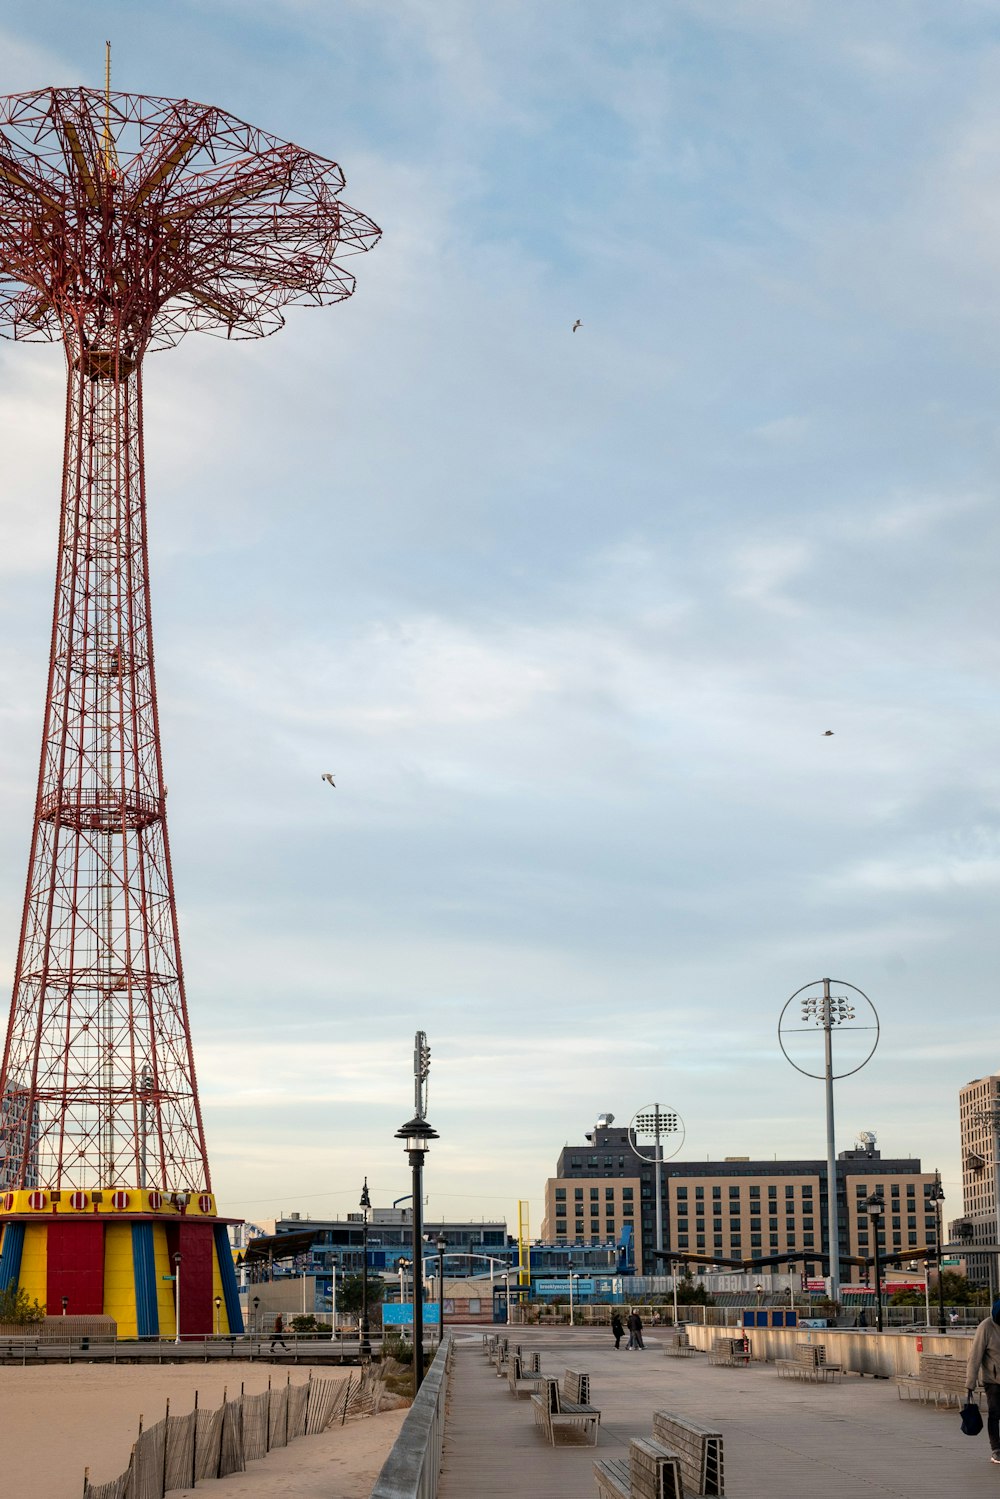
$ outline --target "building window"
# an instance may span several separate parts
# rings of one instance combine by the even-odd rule
[[[679,1186],[677,1189],[677,1197],[680,1199],[686,1199],[688,1195],[687,1186]]]
[[[917,1246],[917,1236],[916,1232],[910,1232],[908,1235],[908,1244],[911,1246]]]
[[[814,1221],[812,1217],[804,1217],[802,1221],[803,1230],[814,1230]]]
[[[795,1230],[795,1219],[789,1216],[786,1220],[786,1232],[791,1235]]]
[[[555,1190],[555,1199],[558,1201],[565,1200],[567,1195],[565,1186],[561,1188],[557,1187]]]
[[[687,1234],[678,1234],[678,1247],[683,1248],[689,1247],[689,1240]]]
[[[778,1219],[775,1217],[771,1217],[769,1220],[769,1230],[774,1231],[778,1229]]]
[[[717,1200],[721,1199],[721,1187],[717,1186],[713,1186],[712,1191],[712,1196],[713,1200]]]
[[[574,1198],[578,1201],[582,1201],[583,1195],[583,1191],[582,1187],[578,1187],[574,1189]]]
[[[610,1156],[604,1156],[604,1167],[612,1167],[613,1163],[613,1158]]]
[[[704,1233],[697,1235],[697,1249],[703,1249],[706,1247],[706,1241]]]
[[[749,1188],[749,1198],[760,1198],[760,1189],[759,1185],[751,1185]]]
[[[761,1234],[751,1234],[751,1246],[761,1247],[762,1241]]]
[[[769,1237],[769,1244],[771,1248],[778,1248],[779,1241],[777,1233],[771,1233]]]
[[[901,1220],[899,1216],[892,1216],[892,1228],[896,1230],[900,1229],[901,1225]]]
[[[634,1188],[630,1187],[622,1187],[622,1194],[623,1200],[631,1200],[633,1197]]]
[[[761,1226],[761,1221],[759,1217],[756,1218],[752,1217],[750,1221],[750,1225],[751,1231],[760,1230]]]
[[[713,1237],[713,1248],[719,1249],[723,1247],[723,1238],[721,1234],[715,1234]]]
[[[704,1198],[704,1186],[697,1186],[695,1189],[695,1193],[696,1199],[700,1200]]]
[[[768,1188],[768,1198],[774,1200],[777,1196],[777,1187],[774,1185],[770,1185]]]
[[[811,1184],[804,1184],[801,1189],[802,1198],[811,1198],[813,1195],[813,1188]]]
[[[794,1198],[794,1186],[790,1185],[785,1185],[785,1196],[786,1200]]]
[[[605,1200],[614,1200],[614,1187],[605,1187]]]
[[[688,1220],[686,1216],[682,1218],[678,1218],[677,1223],[677,1228],[679,1232],[686,1232],[688,1229]]]
[[[633,1216],[634,1208],[634,1204],[631,1202],[624,1202],[622,1208],[623,1216],[628,1217]]]
[[[809,1248],[814,1247],[814,1234],[803,1234],[803,1248]]]
[[[909,1229],[916,1229],[917,1225],[917,1221],[916,1216],[910,1215],[907,1219],[907,1225]]]
[[[729,1196],[730,1200],[739,1198],[740,1192],[738,1186],[729,1186]]]

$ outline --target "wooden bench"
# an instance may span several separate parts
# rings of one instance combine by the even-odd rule
[[[595,1460],[593,1465],[595,1479],[601,1499],[684,1499],[679,1456],[656,1441],[644,1438],[632,1438],[627,1459]]]
[[[529,1352],[518,1348],[508,1357],[507,1370],[508,1383],[511,1392],[518,1398],[522,1390],[535,1391],[540,1374],[540,1354],[536,1351]]]
[[[776,1368],[780,1377],[790,1377],[819,1382],[825,1382],[829,1379],[836,1381],[844,1373],[841,1364],[827,1362],[825,1345],[800,1342],[793,1346],[791,1359],[776,1359]]]
[[[492,1360],[495,1354],[497,1344],[499,1340],[499,1334],[483,1333],[482,1344],[483,1351],[487,1358]]]
[[[498,1337],[493,1351],[490,1359],[499,1378],[505,1374],[509,1348],[509,1343],[507,1337]]]
[[[672,1337],[668,1337],[664,1350],[665,1356],[684,1357],[693,1355],[695,1350],[686,1331],[682,1329],[677,1329]]]
[[[653,1439],[663,1447],[678,1454],[680,1460],[682,1482],[685,1494],[724,1496],[724,1459],[722,1434],[673,1412],[655,1411],[653,1417]]]
[[[589,1375],[566,1369],[561,1388],[557,1377],[539,1376],[536,1385],[536,1393],[530,1396],[535,1424],[543,1428],[550,1443],[555,1446],[557,1430],[566,1429],[590,1439],[596,1445],[601,1412],[589,1404]]]
[[[911,1399],[915,1393],[923,1403],[933,1398],[935,1405],[963,1404],[966,1396],[966,1360],[948,1355],[923,1353],[919,1355],[918,1374],[895,1376],[894,1380],[900,1399],[904,1393]]]
[[[751,1361],[750,1342],[742,1337],[723,1337],[714,1339],[712,1348],[708,1356],[710,1364],[733,1367],[748,1367]]]

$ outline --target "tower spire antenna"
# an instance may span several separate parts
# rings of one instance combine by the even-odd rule
[[[102,144],[102,154],[106,180],[115,181],[118,175],[118,159],[114,139],[111,132],[110,116],[111,100],[111,41],[106,39],[104,110],[104,126]]]

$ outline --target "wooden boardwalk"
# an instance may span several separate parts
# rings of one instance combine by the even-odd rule
[[[560,1375],[567,1366],[591,1372],[592,1403],[603,1411],[597,1449],[576,1442],[552,1448],[534,1425],[528,1396],[516,1400],[481,1352],[481,1332],[458,1336],[449,1396],[439,1499],[597,1499],[592,1470],[593,1457],[623,1457],[631,1435],[650,1435],[653,1410],[673,1409],[719,1429],[725,1434],[726,1499],[872,1499],[977,1499],[1000,1489],[1000,1470],[991,1465],[986,1433],[973,1440],[961,1435],[958,1413],[899,1399],[891,1382],[847,1375],[842,1383],[818,1384],[779,1379],[774,1365],[754,1364],[747,1370],[709,1367],[703,1354],[683,1359],[665,1357],[655,1336],[647,1336],[645,1352],[615,1352],[609,1335],[602,1329],[564,1329],[554,1332],[525,1328],[518,1339],[527,1347],[540,1349],[543,1373]]]

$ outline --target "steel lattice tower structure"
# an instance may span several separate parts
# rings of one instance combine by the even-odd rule
[[[186,1210],[193,1196],[208,1205],[211,1184],[185,998],[169,850],[150,619],[142,417],[143,355],[172,346],[190,329],[235,339],[265,336],[282,327],[284,305],[336,303],[355,289],[340,257],[373,247],[380,232],[368,218],[339,201],[344,178],[338,165],[197,103],[78,88],[48,90],[0,98],[0,331],[19,340],[62,339],[68,370],[63,478],[51,654],[33,836],[13,994],[0,1081],[0,1223],[29,1211],[66,1212],[73,1201],[104,1213],[113,1197],[135,1207]]]

